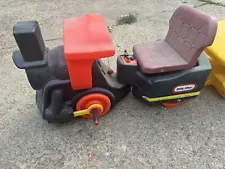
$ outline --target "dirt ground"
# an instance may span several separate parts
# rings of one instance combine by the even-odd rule
[[[85,0],[69,0],[65,1],[59,0],[44,0],[40,1],[36,0],[1,0],[0,5],[0,35],[1,39],[0,44],[0,109],[0,169],[27,169],[31,168],[50,169],[78,169],[82,168],[93,169],[152,169],[176,168],[201,169],[220,169],[225,168],[225,107],[224,100],[210,87],[206,87],[196,99],[191,100],[179,107],[167,109],[158,104],[149,106],[134,99],[130,95],[121,102],[107,115],[101,119],[101,126],[94,127],[92,121],[80,119],[63,125],[49,124],[41,118],[35,104],[35,93],[31,88],[28,82],[24,71],[16,68],[11,57],[13,51],[17,48],[12,33],[13,25],[18,21],[34,19],[39,21],[46,45],[51,48],[62,43],[63,18],[78,16],[86,13],[99,12],[103,14],[108,25],[113,25],[119,16],[130,13],[135,13],[138,17],[137,24],[117,26],[112,28],[112,37],[116,47],[116,55],[110,59],[110,64],[115,70],[116,56],[126,49],[131,52],[133,45],[137,43],[151,41],[164,37],[168,27],[168,21],[174,10],[183,3],[193,6],[198,6],[198,9],[204,11],[218,19],[225,19],[225,8],[220,6],[207,4],[202,6],[197,0],[139,0],[97,0],[93,1]],[[88,161],[88,152],[93,152],[93,161]]]

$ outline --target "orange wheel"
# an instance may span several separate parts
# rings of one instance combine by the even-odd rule
[[[103,109],[103,111],[102,113],[99,109],[98,112],[98,116],[101,117],[105,115],[107,113],[108,113],[111,107],[111,102],[108,96],[105,95],[100,93],[95,93],[93,94],[89,94],[84,96],[80,99],[79,100],[76,105],[76,109],[77,111],[80,110],[86,109],[91,105],[95,104],[99,104],[102,105]],[[85,115],[81,117],[86,118],[92,119],[91,118],[93,117],[90,115]]]
[[[184,103],[186,101],[182,99],[177,99],[179,100],[172,101],[168,101],[162,102],[162,105],[165,107],[175,107],[180,105]]]

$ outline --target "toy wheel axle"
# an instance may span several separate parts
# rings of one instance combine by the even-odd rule
[[[99,125],[99,120],[98,113],[97,109],[93,109],[92,111],[94,124],[97,125]]]

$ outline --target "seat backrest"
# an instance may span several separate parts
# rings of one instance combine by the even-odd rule
[[[217,29],[217,20],[214,18],[194,8],[184,5],[182,5],[176,9],[171,18],[169,22],[169,29],[166,38],[167,43],[182,57],[191,65],[193,66],[196,64],[197,60],[201,53],[207,46],[211,46],[213,42],[216,35]]]

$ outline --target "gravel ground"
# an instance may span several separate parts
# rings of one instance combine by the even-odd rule
[[[179,169],[183,168],[194,169],[220,169],[225,168],[225,125],[224,100],[210,87],[206,87],[198,97],[177,108],[166,109],[157,104],[149,106],[134,99],[129,95],[107,115],[101,119],[101,126],[95,127],[90,120],[79,119],[63,125],[49,124],[41,119],[35,103],[35,93],[29,85],[24,71],[16,68],[13,63],[11,57],[12,53],[17,47],[12,35],[13,25],[18,21],[32,19],[38,20],[47,46],[51,48],[62,43],[62,34],[63,18],[71,17],[93,12],[101,12],[106,19],[108,25],[113,25],[120,16],[131,12],[138,14],[138,22],[132,25],[123,25],[112,28],[112,37],[116,47],[116,55],[110,59],[110,64],[115,70],[116,56],[127,48],[128,53],[136,43],[156,40],[165,36],[168,26],[168,20],[176,8],[183,3],[193,6],[202,4],[195,0],[142,0],[138,2],[134,0],[97,0],[93,1],[83,0],[69,0],[65,1],[57,0],[48,1],[28,0],[8,0],[0,2],[0,35],[1,39],[0,44],[0,74],[1,78],[0,83],[0,104],[1,108],[0,115],[0,168],[5,169],[13,168],[18,169],[38,168],[43,169],[68,169],[73,168],[78,169],[82,168],[95,169],[123,168],[130,169],[162,169],[166,168]],[[225,7],[213,5],[204,5],[197,8],[219,19],[225,19]],[[88,162],[88,152],[93,152],[93,161]]]

